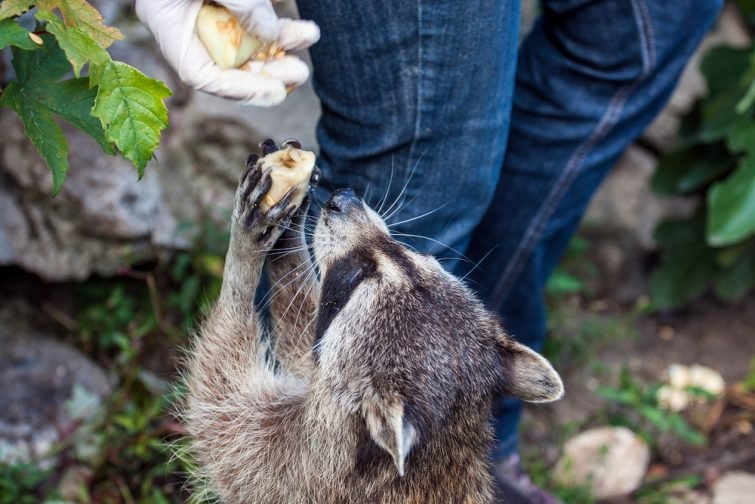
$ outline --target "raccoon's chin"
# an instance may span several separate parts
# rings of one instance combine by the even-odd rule
[[[319,219],[314,232],[313,248],[316,262],[322,271],[339,258],[348,255],[350,251],[361,246],[376,234],[390,236],[388,228],[378,214],[371,209],[350,189],[338,189],[322,206]]]

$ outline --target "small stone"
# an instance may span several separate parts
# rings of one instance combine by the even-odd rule
[[[58,491],[63,500],[67,502],[80,502],[87,494],[87,486],[92,477],[92,470],[83,466],[73,466],[66,469],[58,484]]]
[[[677,496],[675,495],[670,497],[668,504],[710,504],[711,502],[710,497],[704,493],[692,490],[688,490]]]
[[[752,423],[749,421],[745,419],[738,421],[737,426],[738,432],[742,433],[743,434],[748,434],[752,432],[753,428]]]
[[[755,474],[743,472],[730,472],[723,475],[713,486],[713,504],[752,504],[755,500]]]
[[[673,327],[666,325],[659,327],[658,334],[661,339],[665,341],[669,341],[673,339],[675,334],[675,331]]]
[[[555,478],[563,484],[574,486],[588,486],[595,497],[601,499],[615,498],[628,495],[639,487],[647,470],[650,458],[650,451],[645,442],[626,427],[601,427],[585,431],[570,439],[564,446],[564,454],[555,469]]]

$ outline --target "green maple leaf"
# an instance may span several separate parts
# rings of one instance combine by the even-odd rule
[[[10,83],[0,98],[0,105],[13,109],[18,113],[24,125],[26,135],[31,139],[32,143],[46,162],[52,173],[53,179],[54,193],[57,194],[61,188],[69,167],[68,158],[68,144],[59,125],[55,121],[51,112],[46,108],[36,107],[32,101],[26,99],[22,89],[14,83]]]
[[[0,4],[0,20],[19,15],[30,9],[33,3],[33,0],[3,0]]]
[[[94,67],[98,65],[105,65],[111,58],[104,49],[91,37],[79,28],[71,28],[64,25],[57,16],[49,12],[38,12],[35,17],[39,20],[46,22],[46,30],[55,35],[58,43],[65,53],[74,70],[74,74],[78,77],[84,65],[90,62],[90,76]]]
[[[168,124],[168,113],[163,100],[171,95],[171,91],[161,82],[150,78],[125,63],[110,61],[103,68],[92,114],[99,118],[105,131],[107,140],[115,143],[123,156],[133,162],[141,176],[160,140],[160,133]]]
[[[90,37],[99,45],[103,48],[107,48],[114,42],[124,38],[123,34],[116,28],[105,25],[101,14],[93,7],[84,0],[38,0],[39,11],[51,13],[56,9],[61,12],[65,25],[70,28],[76,28]]]
[[[40,47],[30,38],[30,32],[23,28],[11,19],[0,20],[0,50],[7,46],[15,46],[27,50],[34,50]]]
[[[68,158],[68,145],[60,127],[55,120],[56,115],[62,117],[79,129],[95,138],[105,151],[112,154],[114,151],[98,120],[91,115],[91,110],[97,91],[89,87],[88,79],[83,78],[77,79],[59,80],[72,69],[64,54],[51,35],[43,36],[44,46],[35,51],[26,51],[13,48],[13,64],[18,80],[7,85],[0,99],[0,105],[15,110],[24,124],[25,132],[52,172],[54,192],[59,192],[69,167]]]

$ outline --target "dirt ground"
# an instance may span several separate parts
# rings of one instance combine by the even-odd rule
[[[707,502],[705,495],[722,473],[732,470],[755,472],[755,433],[752,426],[755,421],[755,404],[751,404],[752,395],[743,398],[733,387],[747,376],[755,353],[755,296],[751,296],[737,305],[726,306],[709,297],[700,300],[673,314],[660,314],[627,316],[627,309],[611,305],[610,301],[594,301],[584,306],[579,300],[571,302],[567,317],[571,319],[567,327],[580,327],[587,323],[594,323],[596,318],[612,321],[599,327],[609,333],[595,339],[597,348],[579,349],[556,364],[565,379],[566,398],[554,404],[528,407],[524,425],[524,442],[550,466],[559,458],[559,447],[570,434],[596,424],[606,401],[595,392],[600,386],[615,383],[617,374],[624,367],[630,370],[632,378],[638,382],[653,383],[663,380],[669,365],[675,363],[687,365],[700,364],[719,371],[728,385],[726,399],[714,402],[701,411],[702,419],[697,426],[709,437],[703,447],[694,447],[663,436],[658,437],[646,483],[657,485],[685,476],[697,476],[701,482],[691,488],[685,487],[678,501],[660,499],[663,502]],[[619,502],[643,502],[631,498]],[[563,338],[584,336],[568,334]]]

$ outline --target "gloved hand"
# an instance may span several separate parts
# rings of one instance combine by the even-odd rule
[[[308,66],[297,57],[290,55],[267,62],[254,61],[251,65],[251,70],[221,69],[214,63],[196,34],[195,25],[203,0],[136,0],[135,6],[137,15],[155,37],[159,47],[167,60],[174,68],[183,82],[196,89],[251,105],[272,106],[282,102],[287,95],[287,86],[294,87],[302,84],[308,79],[310,72]],[[314,22],[289,19],[278,19],[270,0],[220,0],[216,2],[230,10],[253,36],[265,42],[276,41],[279,46],[287,51],[307,48],[319,40],[319,28]]]

